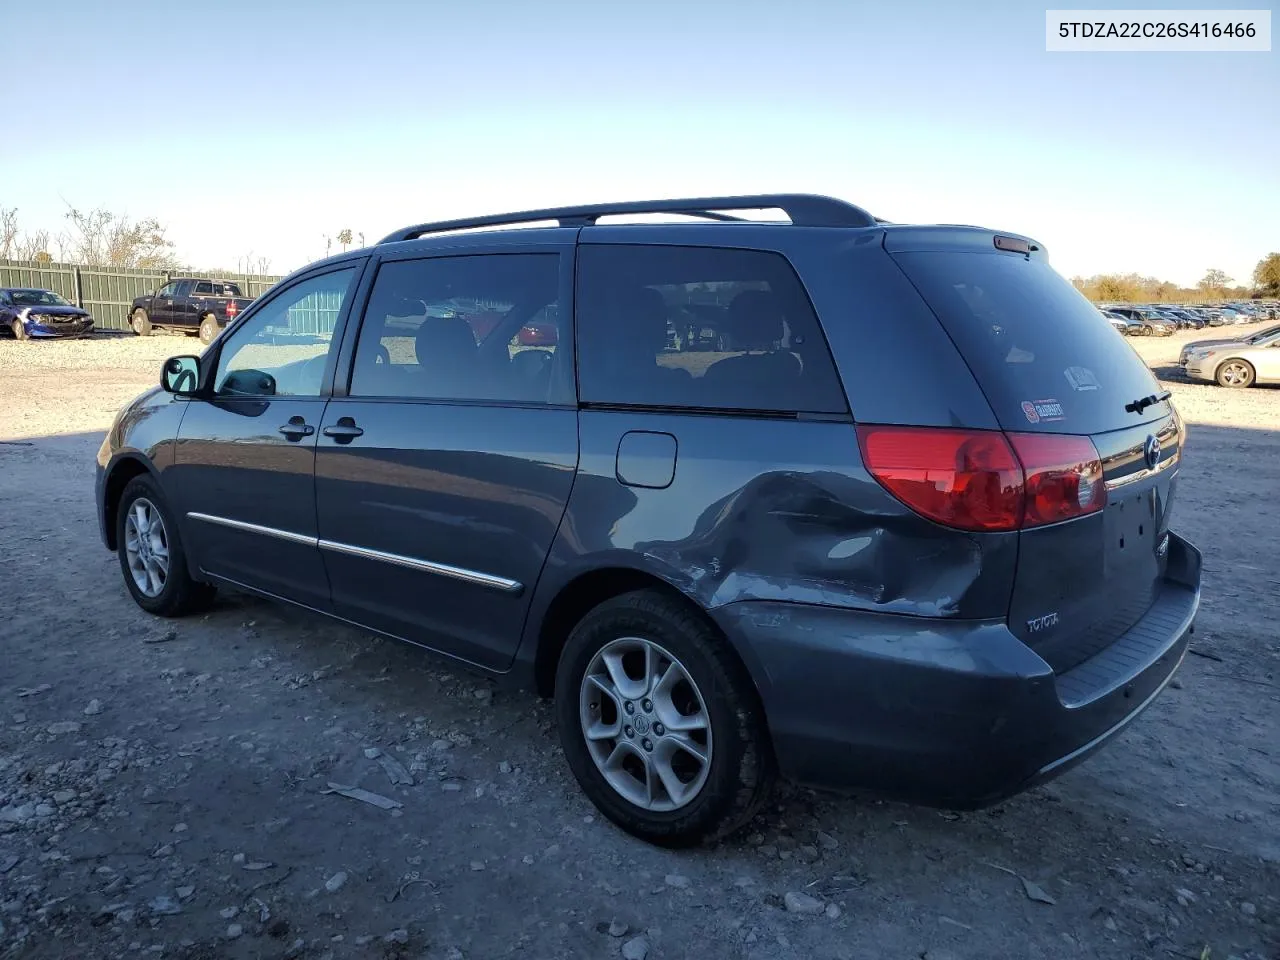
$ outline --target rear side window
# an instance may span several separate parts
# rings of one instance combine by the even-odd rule
[[[571,354],[557,355],[560,341],[559,256],[541,253],[455,256],[385,262],[378,270],[357,342],[350,392],[352,397],[390,397],[468,401],[572,403]]]
[[[1167,416],[1167,404],[1155,404],[1140,415],[1125,411],[1125,405],[1161,391],[1145,363],[1084,297],[1043,261],[1005,254],[906,251],[893,254],[949,334],[976,377],[1004,429],[1092,435]]]
[[[771,412],[847,413],[845,398],[811,304],[789,262],[780,255],[758,251],[697,247],[615,245],[584,245],[579,250],[577,320],[580,398],[585,402],[665,407],[669,406]]]
[[[195,295],[213,295],[213,284],[207,281],[199,281],[195,287]]]

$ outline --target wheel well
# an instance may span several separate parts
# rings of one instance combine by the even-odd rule
[[[148,473],[147,468],[139,461],[132,459],[125,459],[118,462],[106,478],[104,493],[104,525],[108,548],[117,550],[116,533],[118,508],[124,489],[131,480],[140,475]]]
[[[658,589],[689,603],[684,595],[657,576],[629,568],[606,568],[585,573],[564,586],[550,604],[540,626],[534,666],[536,693],[544,698],[554,695],[555,676],[561,651],[574,627],[591,609],[613,597],[639,589]]]

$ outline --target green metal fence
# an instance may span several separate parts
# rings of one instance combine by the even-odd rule
[[[230,280],[238,284],[246,297],[256,298],[270,288],[281,277],[243,274],[220,274],[192,271],[169,271],[90,266],[53,262],[47,263],[0,260],[0,287],[31,287],[52,290],[71,302],[91,312],[97,330],[124,331],[129,329],[129,315],[134,297],[153,293],[175,276]]]

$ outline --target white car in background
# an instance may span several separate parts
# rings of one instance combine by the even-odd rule
[[[1257,383],[1280,383],[1280,326],[1272,326],[1249,336],[1235,339],[1196,341],[1183,346],[1179,359],[1179,364],[1189,378],[1217,382],[1220,386],[1235,387],[1247,387]]]

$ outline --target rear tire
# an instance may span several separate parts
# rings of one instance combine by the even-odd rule
[[[217,335],[219,328],[215,318],[210,314],[206,314],[201,321],[198,332],[198,336],[201,343],[208,345]]]
[[[1256,372],[1251,364],[1244,360],[1238,359],[1229,359],[1219,366],[1215,377],[1216,381],[1220,386],[1234,388],[1245,388],[1250,386],[1255,382]]]
[[[131,319],[131,326],[136,335],[141,336],[151,336],[153,329],[148,314],[144,309],[138,308],[133,313]]]
[[[10,328],[15,340],[19,341],[23,341],[27,340],[29,336],[22,321],[15,318],[12,322]]]
[[[125,584],[136,603],[145,611],[161,617],[178,617],[207,609],[217,592],[213,586],[196,580],[190,576],[178,526],[156,481],[149,475],[140,475],[126,484],[116,514],[116,533],[117,553]]]
[[[658,590],[638,590],[607,600],[588,613],[572,631],[561,655],[556,680],[556,714],[566,760],[585,793],[606,817],[631,835],[663,847],[685,847],[726,836],[749,821],[767,799],[776,777],[775,762],[762,708],[748,673],[726,642],[697,611]]]

